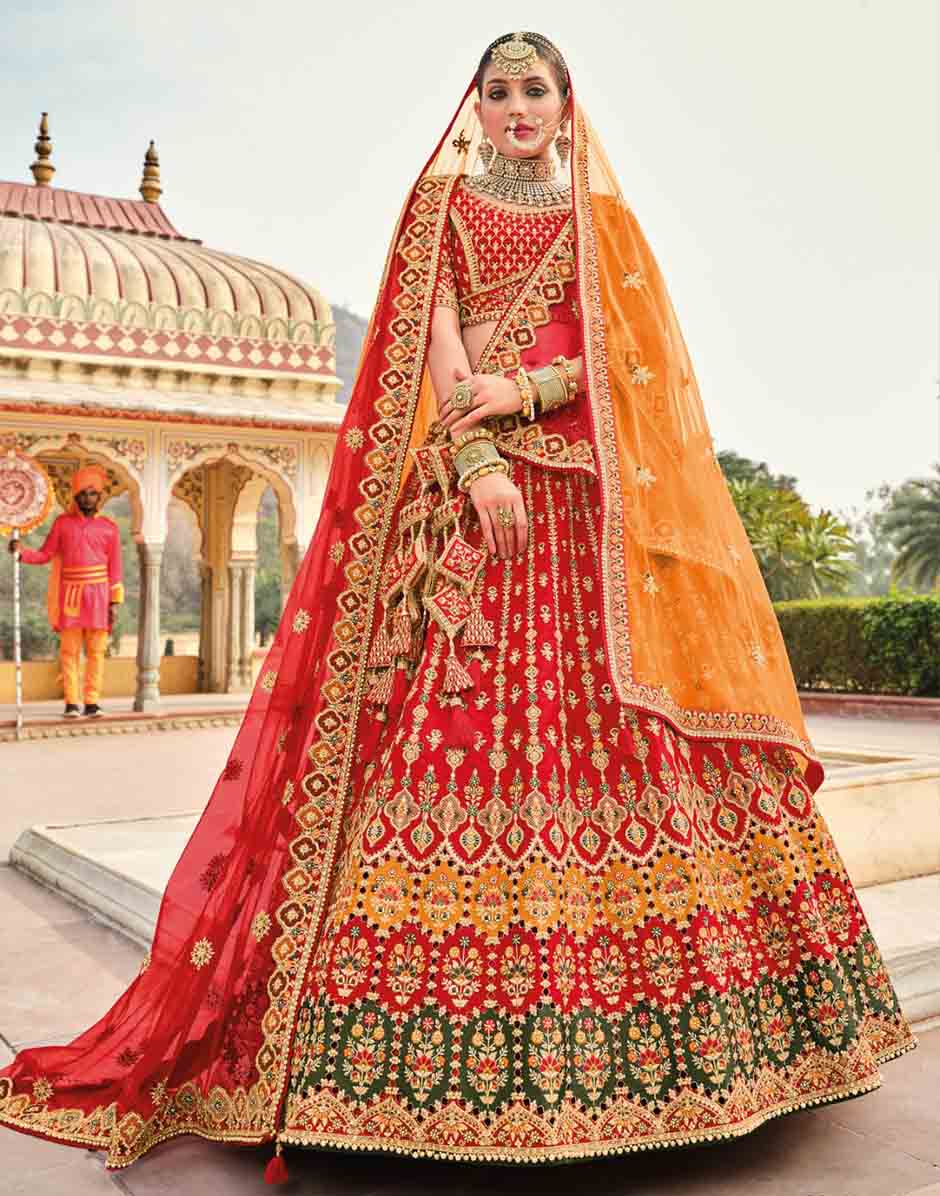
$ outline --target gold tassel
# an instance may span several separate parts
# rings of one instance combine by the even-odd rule
[[[367,697],[367,701],[383,706],[387,705],[391,698],[394,679],[395,669],[389,667],[384,669],[374,681]]]
[[[403,598],[396,610],[392,620],[393,629],[390,641],[390,647],[393,655],[409,656],[411,651],[412,641],[412,630],[407,601]]]
[[[491,647],[496,645],[493,621],[485,618],[482,613],[482,609],[479,603],[475,603],[472,612],[463,629],[463,643],[469,647]]]
[[[384,611],[380,628],[374,638],[368,661],[368,667],[373,668],[389,666],[393,659],[392,645],[387,626],[387,611]]]
[[[463,690],[473,688],[473,681],[469,673],[454,651],[454,641],[450,640],[451,650],[446,662],[444,681],[440,691],[446,694],[457,694]]]

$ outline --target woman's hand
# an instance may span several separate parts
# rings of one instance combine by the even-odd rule
[[[491,553],[498,554],[500,558],[507,559],[525,552],[528,538],[528,524],[524,501],[518,488],[509,478],[498,471],[485,475],[470,485],[469,494],[476,510],[487,545]],[[506,527],[501,524],[496,514],[499,509],[511,511],[514,517],[513,525]]]
[[[453,390],[440,406],[439,420],[450,432],[452,439],[477,426],[487,417],[513,413],[521,409],[521,395],[515,382],[498,374],[468,374],[458,368],[454,372],[455,384],[466,381],[472,390],[472,407],[461,411],[453,407]]]

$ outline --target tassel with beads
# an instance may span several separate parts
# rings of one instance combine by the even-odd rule
[[[444,679],[441,691],[446,694],[456,694],[462,691],[473,687],[473,682],[466,668],[457,656],[454,650],[453,640],[451,640],[451,650],[446,662]]]
[[[392,653],[399,656],[409,656],[412,644],[412,629],[407,600],[403,597],[395,612],[392,622],[393,629],[390,639],[390,645]]]
[[[385,706],[389,703],[392,693],[395,669],[391,667],[387,667],[375,678],[366,700],[381,706]]]
[[[491,647],[495,645],[494,621],[484,618],[480,604],[476,602],[469,618],[464,626],[462,636],[464,644],[469,647]]]
[[[289,1174],[287,1166],[282,1154],[282,1146],[279,1140],[276,1145],[275,1155],[269,1161],[265,1169],[264,1176],[265,1182],[270,1185],[276,1185],[286,1183],[289,1179]]]
[[[391,664],[393,659],[391,641],[388,631],[386,617],[383,613],[382,623],[374,637],[368,660],[368,667],[373,668],[386,666]]]

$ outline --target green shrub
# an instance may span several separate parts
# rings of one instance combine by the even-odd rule
[[[889,693],[916,696],[940,696],[940,596],[891,596],[887,597],[835,598],[781,602],[774,605],[797,684],[800,689],[868,693]]]
[[[58,637],[49,625],[45,610],[40,611],[30,610],[23,612],[21,618],[21,651],[23,660],[41,659],[56,655],[58,648]],[[14,631],[12,614],[2,614],[0,618],[0,658],[11,661],[14,656]]]

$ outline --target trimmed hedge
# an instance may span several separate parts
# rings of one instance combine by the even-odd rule
[[[929,596],[840,598],[777,602],[774,606],[799,689],[940,697],[940,596]]]

